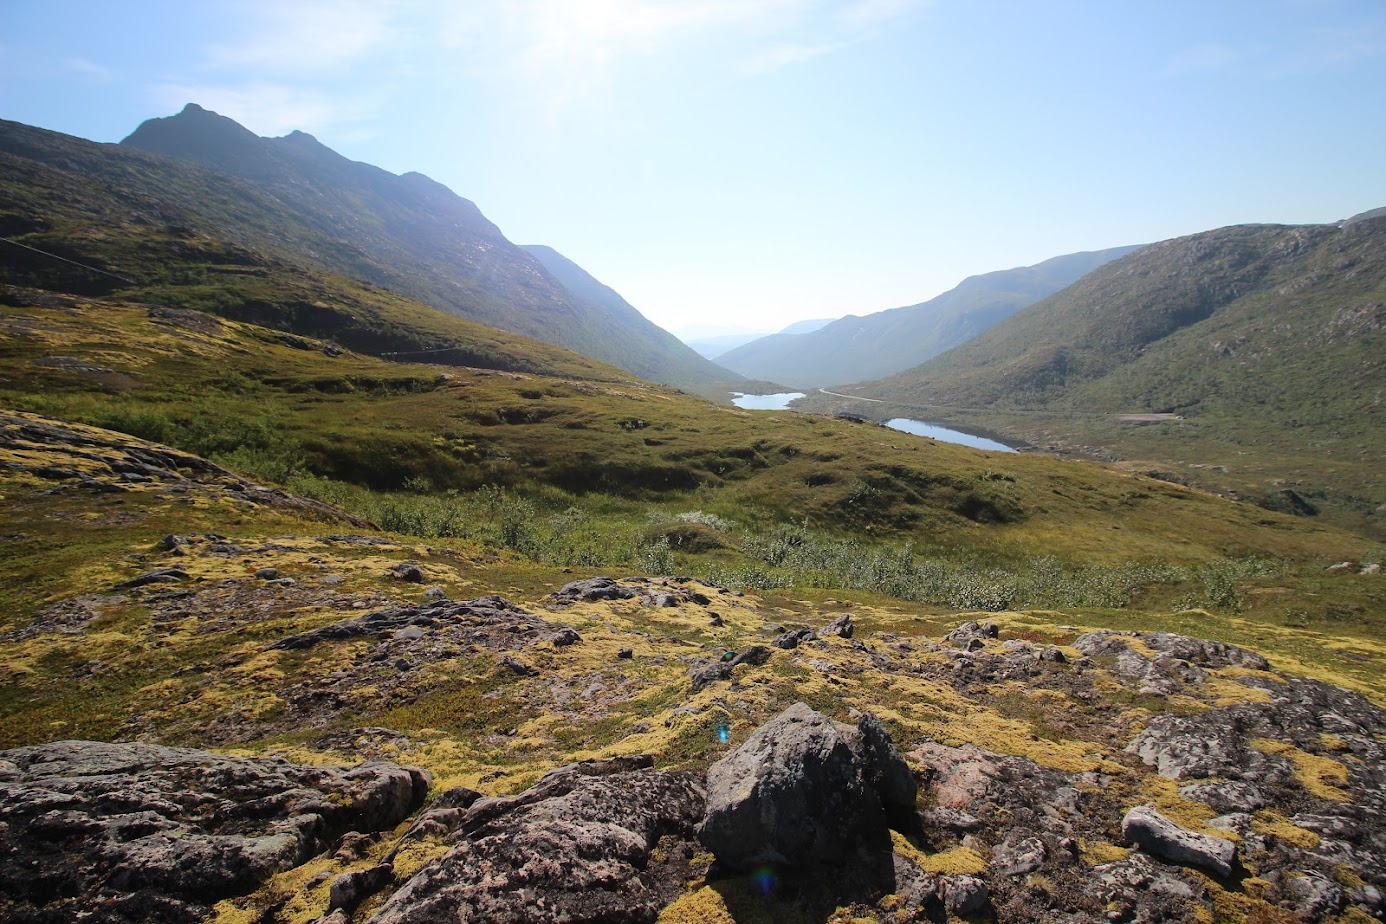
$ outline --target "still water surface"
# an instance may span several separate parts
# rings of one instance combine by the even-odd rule
[[[1005,452],[1016,452],[1016,449],[999,442],[926,422],[907,418],[896,418],[886,421],[886,426],[912,434],[965,445],[975,448]]]
[[[896,418],[886,421],[886,426],[904,432],[981,449],[1005,452],[1016,452],[1016,449],[1000,442],[927,422],[908,418]],[[743,409],[766,410],[785,410],[793,400],[804,397],[804,393],[795,392],[765,395],[736,394],[732,402]]]

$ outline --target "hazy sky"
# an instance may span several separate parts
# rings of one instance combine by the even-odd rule
[[[301,128],[347,156],[399,172],[420,170],[473,201],[516,243],[547,243],[579,263],[662,326],[679,331],[700,323],[775,329],[797,319],[866,313],[928,299],[971,274],[1030,264],[1058,254],[1157,240],[1239,222],[1328,222],[1386,204],[1386,6],[1382,0],[329,0],[95,0],[0,0],[0,116],[103,141],[118,141],[145,118],[172,114],[191,100],[269,136]]]

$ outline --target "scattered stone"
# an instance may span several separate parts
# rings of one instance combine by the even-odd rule
[[[1333,565],[1328,566],[1325,571],[1332,574],[1349,573],[1358,573],[1361,569],[1360,563],[1351,561],[1344,561]]]
[[[734,668],[742,664],[762,665],[768,661],[771,655],[771,649],[765,646],[756,645],[740,653],[727,652],[721,660],[714,662],[701,661],[694,664],[690,671],[693,692],[697,692],[712,683],[732,677]]]
[[[166,569],[158,569],[144,573],[134,578],[116,585],[116,589],[124,589],[135,588],[151,584],[164,583],[176,583],[188,581],[190,577],[182,567],[175,567]]]
[[[720,627],[724,625],[723,617],[713,612],[710,617],[708,624],[714,627]]]
[[[818,634],[822,637],[835,636],[850,640],[853,636],[854,629],[851,614],[842,614],[820,630]]]
[[[621,585],[611,577],[597,577],[571,582],[550,596],[558,605],[569,605],[579,602],[595,602],[605,600],[617,600],[633,598],[640,595],[639,590]]]
[[[1308,920],[1318,920],[1326,916],[1340,912],[1344,908],[1345,898],[1342,889],[1334,882],[1323,875],[1311,872],[1285,873],[1281,878],[1284,892],[1290,897],[1290,904],[1301,917]]]
[[[634,655],[633,649],[629,648],[623,648],[618,651],[616,658],[626,660],[633,659]]]
[[[426,589],[423,593],[423,599],[431,601],[445,601],[449,599],[447,592],[442,586],[435,585]]]
[[[520,676],[535,676],[540,672],[512,656],[506,655],[499,659],[498,665]]]
[[[798,647],[801,643],[817,638],[813,629],[802,628],[783,633],[774,639],[771,644],[779,649],[791,650]]]
[[[748,870],[767,863],[782,868],[806,869],[855,861],[861,852],[890,852],[887,815],[901,811],[905,789],[912,787],[914,778],[874,717],[862,716],[856,728],[834,722],[799,702],[755,731],[745,743],[709,770],[707,814],[698,831],[700,839],[726,869]]]
[[[581,636],[576,631],[569,627],[563,627],[551,635],[550,639],[555,647],[565,647],[582,642]]]
[[[422,584],[425,580],[425,576],[422,570],[417,564],[405,562],[397,565],[391,569],[391,575],[396,579],[411,583],[417,583]]]
[[[273,580],[279,578],[279,572],[277,568],[271,567],[264,567],[254,571],[254,577],[264,580]]]
[[[1122,820],[1122,836],[1135,844],[1144,852],[1179,865],[1202,867],[1223,878],[1231,877],[1237,857],[1237,846],[1229,840],[1194,833],[1178,826],[1147,804],[1130,809]]]
[[[982,647],[986,639],[999,639],[999,627],[995,622],[978,623],[974,621],[969,621],[960,625],[945,636],[945,641],[972,650]]]

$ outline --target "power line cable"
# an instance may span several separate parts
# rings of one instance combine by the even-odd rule
[[[111,272],[79,262],[63,256],[51,253],[29,245],[7,238],[0,237],[0,241],[67,263],[77,266],[81,268],[117,279],[130,285],[139,285],[135,281]]]

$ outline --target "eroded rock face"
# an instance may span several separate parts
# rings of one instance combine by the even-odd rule
[[[424,770],[371,762],[354,769],[299,766],[277,759],[238,759],[202,751],[145,745],[66,741],[0,752],[0,918],[9,921],[71,921],[82,911],[108,922],[196,922],[220,899],[248,892],[272,874],[295,866],[327,848],[346,831],[375,831],[395,826],[422,803],[430,780]]]
[[[809,869],[828,864],[852,863],[863,851],[889,851],[888,817],[903,818],[914,810],[915,778],[875,716],[862,715],[856,728],[839,724],[799,702],[757,730],[741,747],[708,770],[708,815],[699,828],[699,838],[727,869],[750,869],[767,864],[785,868]]]
[[[446,815],[433,819],[433,832],[450,828],[454,848],[422,869],[389,898],[370,924],[429,924],[440,921],[484,921],[493,924],[523,924],[540,921],[589,922],[648,922],[682,890],[695,844],[692,833],[704,807],[702,783],[694,773],[656,771],[647,757],[568,765],[546,775],[532,788],[514,797],[477,799],[466,808],[445,808]]]

